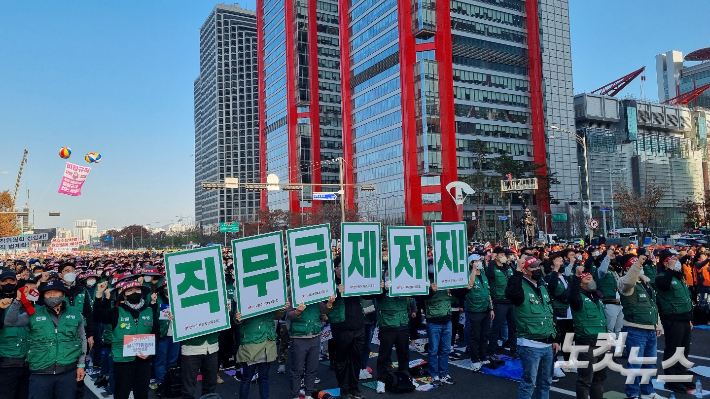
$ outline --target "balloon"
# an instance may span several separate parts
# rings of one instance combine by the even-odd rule
[[[102,156],[98,153],[94,153],[95,157],[95,158],[94,162],[96,163],[100,163]]]
[[[99,163],[101,159],[101,155],[98,153],[87,153],[85,157],[85,161],[88,163]]]
[[[70,158],[71,154],[71,149],[65,146],[61,148],[59,152],[59,155],[62,159],[66,159]]]

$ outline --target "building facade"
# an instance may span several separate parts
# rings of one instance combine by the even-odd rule
[[[339,2],[333,0],[257,0],[257,17],[260,22],[258,31],[259,75],[259,99],[261,152],[261,181],[265,181],[267,174],[274,174],[283,182],[314,184],[339,182],[339,166],[333,160],[342,156],[341,58],[338,19]],[[276,191],[262,192],[263,208],[287,210],[295,212],[315,211],[319,203],[312,201],[312,191],[337,191],[335,187],[305,186],[303,191]]]
[[[641,195],[648,184],[662,185],[666,193],[659,205],[659,219],[656,226],[651,226],[652,232],[657,234],[683,230],[684,216],[677,207],[680,200],[703,198],[707,183],[707,134],[706,111],[630,99],[621,100],[613,97],[585,94],[574,97],[577,133],[586,138],[589,163],[590,198],[593,203],[593,216],[603,221],[604,213],[599,210],[600,205],[610,206],[612,196],[619,184],[625,185]],[[614,221],[609,220],[607,226],[630,227],[620,212],[616,212]],[[581,147],[579,151],[580,162],[583,162]],[[586,203],[586,186],[582,193]],[[607,211],[608,218],[612,215]]]
[[[226,178],[237,178],[242,182],[258,182],[260,178],[259,151],[259,131],[256,12],[241,8],[237,5],[217,5],[212,11],[200,30],[200,74],[194,82],[195,116],[195,221],[203,227],[213,227],[222,222],[254,222],[261,205],[259,193],[241,189],[202,190],[202,182],[222,182]]]
[[[74,229],[73,236],[81,240],[91,240],[92,238],[99,237],[97,226],[97,220],[86,219],[84,220],[78,220],[74,221]]]
[[[267,174],[276,174],[281,181],[337,181],[337,170],[325,161],[343,153],[345,184],[375,184],[375,192],[361,192],[351,186],[345,188],[345,203],[363,216],[399,224],[420,225],[458,219],[457,209],[446,188],[447,183],[465,178],[478,169],[473,144],[479,138],[493,157],[510,154],[515,160],[549,166],[562,183],[551,188],[553,198],[579,196],[576,148],[574,137],[557,137],[553,142],[546,133],[552,124],[574,131],[568,0],[523,1],[519,0],[411,0],[305,1],[261,0],[258,5],[260,55],[262,120],[262,182]],[[268,208],[297,210],[310,205],[298,192],[268,192]],[[484,228],[493,233],[498,217],[511,208],[492,191],[482,198],[490,210]],[[470,198],[465,206],[464,218],[471,219],[477,207]],[[542,216],[551,213],[547,202],[535,206]],[[327,154],[323,142],[343,146]],[[484,161],[481,169],[490,174],[489,161]],[[341,99],[341,103],[324,103],[324,99]]]
[[[661,102],[671,99],[705,85],[710,84],[710,61],[710,48],[697,50],[685,56],[685,61],[694,63],[685,65],[683,53],[675,50],[660,54],[656,56],[656,66],[658,90],[658,95]],[[688,104],[691,107],[697,107],[710,108],[710,89]],[[696,63],[692,61],[704,61],[701,63]]]

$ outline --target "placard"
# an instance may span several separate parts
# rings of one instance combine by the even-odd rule
[[[174,317],[173,322],[174,339],[176,342],[230,328],[230,321],[222,261],[222,247],[220,245],[169,253],[164,256],[169,293],[171,313]]]
[[[387,231],[388,253],[388,272],[392,285],[388,292],[389,296],[424,295],[429,292],[426,250],[426,227],[390,226]]]
[[[450,289],[468,287],[468,272],[466,226],[466,222],[458,222],[448,223],[436,222],[432,224],[432,236],[435,279],[437,285],[437,289]]]
[[[131,357],[140,355],[142,356],[151,355],[155,355],[156,349],[155,334],[137,334],[135,335],[125,335],[123,339],[123,357]]]
[[[341,252],[342,270],[342,282],[344,286],[343,297],[376,294],[381,293],[381,249],[380,223],[341,223],[341,238],[342,248]]]
[[[81,189],[91,169],[90,167],[80,166],[67,162],[58,193],[73,196],[81,196]]]
[[[330,224],[324,224],[313,226],[286,230],[293,306],[298,306],[301,302],[307,305],[327,299],[335,293],[335,282],[330,241]]]
[[[276,310],[284,307],[287,301],[287,291],[283,244],[280,232],[274,232],[231,241],[235,272],[235,300],[237,304],[237,310],[243,319]]]

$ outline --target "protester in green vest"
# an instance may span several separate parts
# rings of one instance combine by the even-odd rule
[[[457,299],[451,295],[450,291],[445,289],[439,290],[436,283],[432,283],[429,288],[429,292],[425,297],[426,330],[429,341],[428,346],[428,370],[433,380],[431,385],[440,386],[444,384],[451,385],[456,381],[449,375],[449,356],[451,349],[451,343],[452,325],[451,321],[452,309],[452,303]],[[431,258],[428,265],[429,271],[429,281],[434,281],[434,266],[433,261]]]
[[[625,275],[619,279],[619,289],[624,319],[624,326],[621,332],[627,332],[626,348],[639,348],[638,357],[657,357],[657,339],[662,333],[661,323],[659,318],[655,291],[650,284],[649,278],[643,274],[643,266],[647,259],[645,254],[637,256],[632,254],[622,256],[622,266],[627,271]],[[625,391],[627,397],[636,397],[640,395],[644,399],[657,399],[662,397],[656,394],[652,384],[640,384],[640,376],[631,384],[626,384]],[[627,369],[636,368],[643,368],[654,369],[656,364],[634,364],[627,362]]]
[[[86,336],[89,350],[93,348],[94,341],[93,340],[93,314],[92,309],[91,296],[86,288],[81,284],[77,282],[77,274],[74,265],[70,263],[64,263],[59,268],[59,276],[66,285],[68,289],[65,299],[70,306],[78,310],[84,318]],[[78,384],[78,389],[83,389],[83,381]]]
[[[553,313],[555,321],[556,333],[558,337],[564,337],[566,333],[571,333],[573,329],[572,322],[572,315],[570,311],[568,300],[569,294],[569,277],[564,275],[564,262],[563,255],[564,251],[552,253],[549,258],[550,264],[550,272],[543,277],[552,301]],[[566,376],[561,368],[555,367],[553,370],[553,382],[557,382],[561,378]],[[553,355],[553,360],[560,360],[556,351]]]
[[[503,248],[498,246],[493,249],[492,257],[492,261],[488,267],[486,274],[490,287],[494,308],[494,313],[496,316],[493,321],[490,333],[488,348],[488,354],[491,359],[495,360],[499,360],[496,353],[501,350],[498,344],[504,322],[507,322],[508,330],[508,341],[511,357],[515,359],[518,357],[517,350],[517,331],[515,319],[515,306],[506,298],[505,291],[509,280],[513,273],[512,267],[508,264],[509,260]]]
[[[617,273],[618,264],[614,254],[614,250],[610,248],[606,251],[599,267],[593,275],[599,291],[603,294],[602,298],[607,324],[607,333],[614,333],[618,338],[618,334],[621,330],[623,322],[623,315],[620,303],[620,295],[618,291],[618,281],[619,277]]]
[[[390,297],[387,292],[392,286],[387,268],[383,270],[384,276],[381,285],[383,292],[375,297],[377,304],[377,323],[379,330],[380,347],[377,362],[377,393],[385,393],[385,385],[390,374],[392,354],[391,347],[395,347],[398,365],[398,371],[408,373],[409,367],[409,323],[412,315],[416,316],[416,308],[413,301],[407,296]]]
[[[306,399],[313,399],[311,395],[315,388],[316,373],[318,368],[320,351],[321,329],[322,329],[321,314],[328,315],[333,309],[333,304],[336,298],[332,295],[327,302],[314,303],[306,306],[303,302],[294,308],[292,304],[287,310],[286,314],[291,340],[291,351],[289,355],[291,359],[290,384],[291,388],[291,395],[292,399],[298,399],[301,386],[301,378],[303,377]]]
[[[655,279],[657,289],[659,312],[664,331],[665,343],[663,361],[669,360],[676,352],[677,348],[684,348],[684,357],[688,359],[690,347],[693,311],[693,305],[691,299],[691,292],[684,279],[682,265],[676,252],[669,250],[664,250],[659,253],[658,260],[663,269]],[[691,380],[684,382],[665,382],[665,388],[675,392],[690,394],[695,387]],[[687,375],[687,368],[678,362],[664,370],[664,375]]]
[[[533,257],[527,257],[523,256],[518,262],[517,268],[510,280],[505,292],[506,296],[515,307],[516,322],[518,327],[518,336],[517,341],[523,372],[518,392],[518,399],[531,399],[534,393],[534,398],[548,398],[552,380],[553,358],[553,352],[559,351],[559,345],[556,339],[556,333],[550,296],[542,281],[541,261]]]
[[[606,321],[604,309],[595,281],[591,272],[585,271],[585,267],[578,265],[570,283],[569,302],[572,313],[574,328],[574,345],[579,346],[587,346],[588,350],[578,354],[577,360],[581,362],[588,362],[587,367],[577,366],[578,378],[576,384],[576,399],[603,399],[604,389],[604,382],[606,378],[606,367],[594,372],[593,365],[602,361],[606,353],[595,356],[594,352],[597,348],[598,335],[606,332]]]
[[[97,286],[94,313],[97,320],[112,327],[111,346],[111,356],[113,356],[115,385],[114,399],[127,399],[132,391],[135,399],[147,399],[148,395],[152,360],[151,355],[123,356],[124,337],[141,334],[153,334],[155,338],[160,334],[156,304],[157,294],[152,294],[150,298],[151,304],[147,303],[145,296],[150,290],[136,281],[131,281],[118,284],[117,306],[111,308],[110,294],[105,281]]]
[[[56,280],[45,283],[40,287],[41,305],[36,307],[33,315],[19,311],[23,307],[21,295],[18,291],[17,298],[6,311],[4,327],[28,327],[29,348],[27,356],[30,372],[29,398],[75,399],[78,381],[82,381],[85,375],[85,365],[82,360],[86,358],[87,344],[83,317],[77,309],[67,305],[64,297],[69,290],[62,281]]]
[[[180,343],[174,341],[172,323],[167,319],[161,319],[158,316],[158,322],[160,329],[160,335],[156,344],[156,352],[153,363],[155,378],[155,382],[151,384],[151,389],[158,389],[155,394],[160,394],[163,390],[162,384],[167,370],[177,365],[180,349]],[[169,306],[169,297],[167,289],[167,281],[163,280],[161,286],[157,291],[157,309],[160,316],[161,308]],[[170,312],[166,308],[165,313],[169,316]]]
[[[234,344],[239,341],[239,323],[231,323],[230,329],[220,331],[219,342],[220,350],[218,356],[218,363],[221,369],[226,369],[234,367],[237,363],[236,358],[238,347]],[[225,284],[226,286],[230,320],[233,320],[236,312],[235,291],[235,283],[234,266],[230,257],[224,257],[225,271]],[[217,379],[218,384],[225,383],[218,374]]]
[[[481,255],[473,254],[468,257],[469,264],[472,269],[469,278],[469,282],[465,299],[466,317],[470,327],[470,341],[468,347],[474,372],[480,371],[483,363],[482,362],[487,354],[487,350],[491,320],[495,318],[489,284],[486,275],[482,273],[483,268]]]
[[[239,312],[235,312],[234,320],[240,324],[240,340],[241,344],[236,355],[236,362],[242,364],[243,370],[239,394],[240,399],[248,399],[250,387],[254,375],[258,374],[259,394],[261,399],[269,399],[269,375],[271,363],[276,359],[276,332],[274,326],[274,320],[278,320],[284,317],[286,309],[291,308],[288,301],[283,309],[243,319]]]
[[[18,283],[16,275],[13,271],[7,269],[0,274],[0,388],[0,399],[28,398],[29,392],[29,369],[26,356],[29,349],[28,336],[28,327],[8,327],[4,325],[5,314],[6,310],[17,296]],[[20,310],[26,312],[26,308]]]

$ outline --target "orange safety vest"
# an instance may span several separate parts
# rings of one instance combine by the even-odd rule
[[[700,281],[702,280],[702,285],[710,287],[710,272],[708,269],[708,265],[704,266],[700,269],[695,268],[694,265],[692,266],[695,270],[695,275],[697,284],[695,285],[700,285]]]
[[[690,265],[685,264],[682,266],[682,270],[686,284],[690,287],[694,287],[696,282],[696,280],[695,276],[693,272],[693,267]]]

